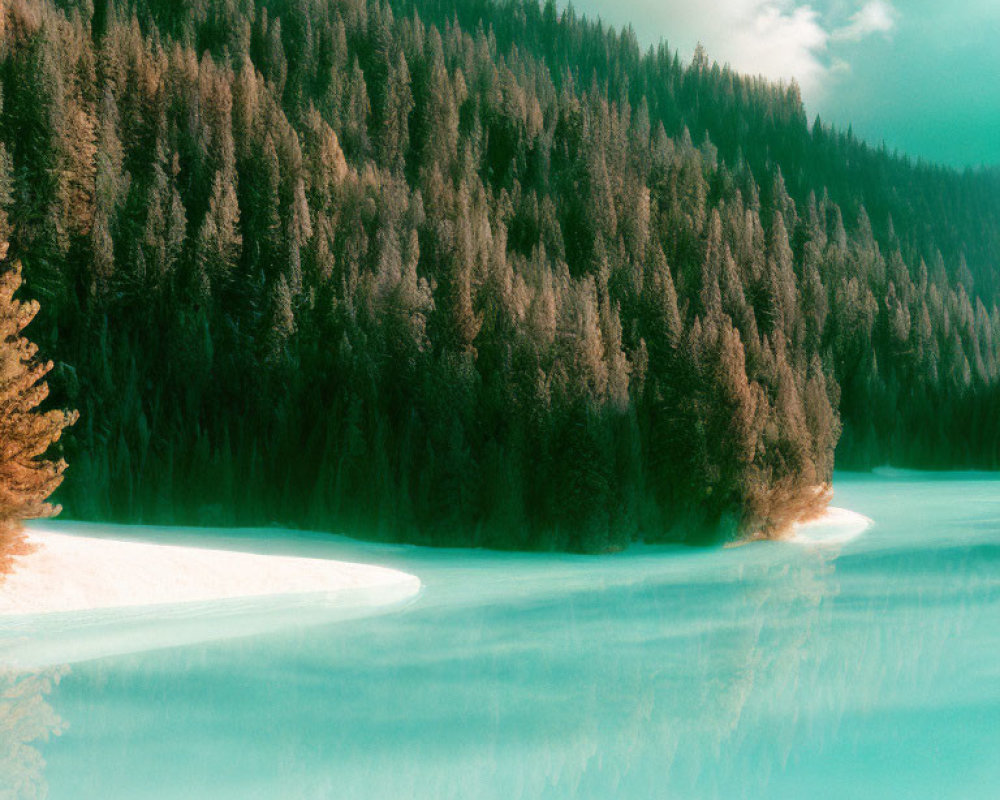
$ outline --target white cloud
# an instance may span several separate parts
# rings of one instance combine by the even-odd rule
[[[833,38],[848,41],[857,41],[874,34],[888,34],[895,28],[897,13],[894,7],[886,0],[872,0],[850,17],[848,24],[833,33]]]
[[[741,73],[764,76],[773,80],[797,80],[807,103],[815,102],[832,81],[850,71],[849,54],[844,48],[874,35],[889,35],[894,29],[900,15],[890,0],[573,0],[573,5],[586,13],[599,15],[612,24],[632,24],[644,44],[654,44],[665,34],[671,46],[679,49],[683,57],[691,57],[697,42],[701,42],[711,60],[726,63]],[[559,0],[561,6],[570,0]]]
[[[727,21],[718,38],[718,51],[707,43],[710,54],[718,60],[726,61],[736,70],[782,80],[796,79],[805,91],[810,91],[821,79],[826,70],[821,56],[827,46],[829,34],[822,26],[819,13],[810,6],[772,0],[730,0],[722,5],[738,6],[739,14]]]
[[[691,53],[694,40],[703,42],[710,59],[725,63],[742,73],[759,74],[774,80],[797,80],[806,99],[817,97],[830,77],[849,70],[849,65],[830,51],[839,43],[857,42],[876,34],[887,34],[894,29],[898,14],[889,0],[853,0],[845,10],[843,2],[835,5],[840,13],[829,11],[825,14],[818,7],[824,0],[702,0],[639,0],[649,13],[663,19],[662,29],[681,36],[672,43]],[[608,0],[589,0],[603,6]]]
[[[805,92],[818,85],[827,69],[824,56],[830,37],[821,14],[809,1],[797,0],[630,0],[574,0],[575,7],[596,12],[612,22],[638,21],[637,30],[641,38],[645,31],[653,43],[665,32],[671,45],[679,48],[683,56],[690,56],[697,41],[703,44],[710,59],[729,65],[739,72],[785,81],[797,80]]]

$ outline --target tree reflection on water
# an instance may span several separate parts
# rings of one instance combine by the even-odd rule
[[[39,745],[64,732],[68,726],[48,702],[47,697],[52,690],[69,671],[66,666],[29,671],[24,671],[0,665],[0,800],[40,800],[48,795],[48,787],[44,776],[45,764]]]

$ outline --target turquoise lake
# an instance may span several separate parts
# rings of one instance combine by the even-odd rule
[[[978,474],[921,474],[886,471],[873,475],[837,475],[835,504],[870,516],[875,524],[858,538],[832,547],[770,542],[729,549],[636,548],[615,556],[522,555],[370,545],[318,534],[210,531],[201,535],[205,545],[389,564],[421,577],[424,591],[406,606],[366,619],[340,619],[292,604],[198,611],[162,622],[180,638],[156,649],[157,625],[88,619],[0,625],[0,652],[19,635],[45,656],[44,665],[3,667],[0,697],[0,798],[49,797],[58,800],[168,799],[471,798],[978,798],[1000,794],[1000,479]],[[95,636],[105,655],[79,660],[67,654],[93,646]],[[192,542],[192,531],[175,531],[175,541]]]

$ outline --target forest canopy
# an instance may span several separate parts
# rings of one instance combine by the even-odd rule
[[[57,364],[50,377],[55,401],[82,411],[65,447],[73,463],[60,495],[70,515],[86,519],[205,524],[291,524],[422,543],[605,551],[639,540],[692,542],[778,533],[825,503],[833,466],[996,467],[1000,453],[998,394],[1000,175],[917,164],[806,117],[797,88],[738,75],[698,54],[686,64],[665,44],[642,52],[633,35],[530,0],[192,0],[8,0],[0,9],[0,230],[42,307],[33,335]]]

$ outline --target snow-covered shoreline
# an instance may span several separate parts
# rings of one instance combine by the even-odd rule
[[[59,533],[56,525],[36,524],[28,530],[28,542],[34,547],[31,553],[16,558],[12,572],[0,581],[0,616],[131,608],[277,596],[317,594],[332,601],[355,600],[363,596],[366,603],[385,606],[415,596],[422,586],[418,577],[384,567],[326,559],[257,554],[184,546],[147,543]]]
[[[821,516],[809,521],[795,524],[789,542],[810,545],[841,544],[854,539],[874,524],[872,519],[857,512],[842,508],[830,506]]]
[[[251,553],[174,544],[161,544],[108,538],[105,530],[96,536],[63,533],[59,523],[35,523],[27,532],[32,551],[15,559],[13,572],[0,580],[0,618],[21,615],[124,609],[296,595],[313,595],[334,602],[348,601],[354,604],[390,605],[417,595],[422,587],[418,577],[387,567],[322,558]],[[874,523],[866,516],[844,508],[830,507],[819,518],[795,525],[789,541],[799,544],[841,544],[857,537]],[[127,536],[127,529],[111,528]]]

